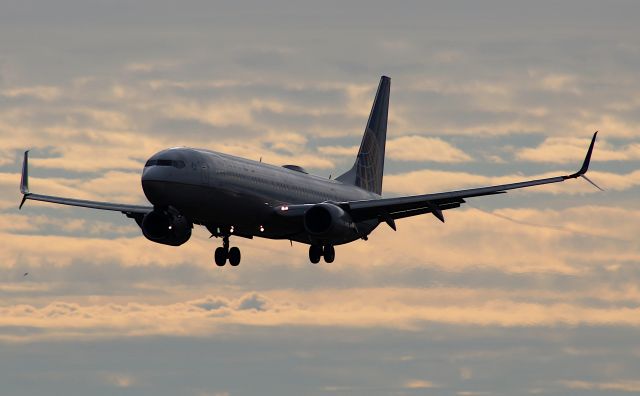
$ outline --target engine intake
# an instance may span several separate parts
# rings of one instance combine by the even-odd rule
[[[357,230],[355,225],[348,213],[338,206],[331,203],[324,202],[313,206],[306,211],[304,217],[304,224],[306,231],[315,236],[330,240],[336,240],[353,235]]]
[[[161,210],[155,209],[145,215],[140,223],[141,230],[146,238],[154,242],[174,246],[178,246],[183,244],[189,240],[191,236],[193,225],[191,221],[174,210]]]

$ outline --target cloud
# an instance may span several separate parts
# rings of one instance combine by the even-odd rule
[[[450,163],[454,163],[470,161],[472,159],[461,150],[442,140],[437,138],[429,138],[418,136],[407,136],[389,140],[387,146],[389,158],[402,161],[429,161]]]
[[[335,156],[354,157],[354,159],[358,152],[359,146],[352,146],[348,147],[342,146],[319,146],[318,151],[322,154],[331,156]]]
[[[264,297],[257,293],[252,293],[252,294],[245,296],[239,301],[238,306],[238,310],[248,310],[265,311],[268,304],[268,302]]]
[[[529,73],[531,76],[540,78],[541,85],[544,89],[555,92],[567,92],[578,95],[582,93],[578,86],[577,78],[575,75],[565,74],[548,74],[540,76],[537,76],[538,73],[531,71]]]
[[[112,201],[126,203],[146,203],[140,182],[140,174],[128,172],[111,171],[93,178],[83,178],[51,177],[47,178],[33,177],[33,173],[38,172],[37,165],[30,162],[30,168],[29,187],[31,192],[64,197],[105,201]],[[0,173],[0,188],[18,193],[18,186],[21,174],[15,173]],[[46,205],[46,204],[30,202],[29,205]]]
[[[612,391],[634,393],[640,392],[640,381],[634,380],[623,380],[612,382],[600,382],[576,380],[564,380],[559,383],[567,389],[584,390],[607,391]]]
[[[405,382],[404,386],[405,388],[418,390],[419,389],[427,389],[434,388],[438,387],[431,382],[432,381],[420,380],[410,380],[406,382]]]
[[[518,174],[499,176],[489,176],[456,171],[420,170],[404,173],[387,175],[384,179],[384,193],[389,194],[424,194],[479,187],[506,184],[528,180],[532,180],[571,174],[576,171],[567,170],[526,176]],[[588,177],[606,190],[622,191],[637,187],[640,183],[640,171],[634,171],[627,174],[621,174],[606,172],[590,171]],[[509,193],[513,194],[536,193],[567,194],[571,195],[591,193],[601,193],[592,186],[580,180],[570,180],[566,182],[532,187]]]
[[[213,311],[229,306],[230,303],[228,299],[225,298],[208,296],[201,300],[192,301],[192,305],[207,310]]]
[[[95,339],[119,337],[164,335],[178,337],[214,337],[220,334],[226,334],[238,327],[269,327],[292,326],[348,328],[374,328],[419,331],[430,323],[509,327],[600,325],[638,327],[640,323],[639,309],[624,307],[595,307],[585,305],[579,301],[550,301],[538,303],[518,301],[518,292],[499,297],[491,297],[489,292],[458,290],[451,288],[393,290],[377,288],[371,289],[266,292],[266,296],[272,301],[268,308],[249,309],[242,303],[254,297],[241,297],[219,308],[202,307],[201,301],[188,301],[165,304],[130,303],[83,304],[55,301],[40,307],[24,304],[0,307],[0,325],[4,329],[0,336],[2,342],[28,342],[50,339]],[[434,387],[433,383],[412,381],[413,388]]]
[[[470,161],[471,157],[459,149],[441,139],[418,136],[405,136],[388,140],[386,146],[386,157],[393,160],[402,161],[429,161],[445,163],[457,163]],[[355,157],[358,150],[358,146],[347,147],[341,146],[321,146],[317,148],[319,152],[326,155]]]
[[[577,163],[583,159],[586,152],[587,144],[586,139],[562,137],[551,137],[546,139],[541,145],[535,148],[527,148],[519,150],[516,154],[516,157],[521,160],[537,162],[568,163]],[[635,143],[631,142],[621,147],[615,147],[609,144],[605,141],[598,141],[594,149],[593,158],[594,161],[635,161],[640,160],[640,143]]]
[[[434,266],[447,271],[471,271],[478,268],[496,268],[509,273],[550,273],[577,275],[585,272],[589,266],[598,261],[625,263],[638,260],[638,252],[630,247],[632,242],[627,235],[635,230],[634,215],[627,217],[626,210],[581,207],[560,211],[553,211],[526,209],[514,209],[483,212],[474,209],[445,211],[446,224],[439,224],[431,215],[399,221],[397,234],[383,226],[371,235],[369,243],[356,244],[348,250],[354,259],[350,267],[374,268],[385,267],[391,262],[408,267]],[[620,232],[611,232],[612,221],[621,226]],[[365,264],[356,257],[370,257]],[[341,260],[344,254],[338,249],[338,256]]]
[[[134,73],[148,74],[150,73],[165,72],[174,69],[180,66],[181,62],[174,60],[172,61],[155,61],[133,62],[129,63],[124,66],[124,70],[127,72]]]
[[[411,269],[441,269],[447,271],[471,271],[475,269],[492,268],[505,273],[538,273],[579,274],[601,259],[609,265],[620,265],[640,257],[628,236],[638,232],[639,216],[635,210],[602,206],[580,206],[561,210],[519,208],[482,211],[468,207],[444,212],[447,223],[441,224],[429,215],[398,221],[398,233],[393,233],[384,224],[370,236],[369,242],[359,242],[337,248],[339,266],[324,266],[319,270],[332,277],[314,280],[324,285],[346,276],[342,282],[359,284],[357,273],[364,272],[372,284],[393,275],[401,283],[412,282]],[[83,219],[84,214],[68,209],[59,220],[25,213],[8,218],[4,224],[7,228],[1,236],[7,247],[0,252],[0,264],[6,268],[16,268],[24,266],[64,278],[70,277],[81,268],[94,268],[101,272],[107,271],[102,266],[113,264],[122,270],[111,269],[114,282],[124,287],[133,287],[142,274],[128,275],[127,269],[146,268],[148,278],[157,282],[167,276],[176,277],[174,273],[164,273],[162,268],[195,268],[207,274],[206,280],[215,275],[218,283],[238,283],[237,272],[211,272],[211,250],[220,242],[210,240],[206,232],[198,227],[189,243],[177,248],[154,244],[141,236],[137,225],[117,213],[113,215],[115,231],[101,225],[109,234],[101,234],[91,226],[94,220]],[[306,246],[297,244],[290,248],[286,242],[259,239],[248,241],[238,239],[248,271],[270,285],[281,287],[290,284],[273,273],[281,271],[294,272],[306,286],[309,280]],[[78,227],[68,231],[66,236],[52,234],[66,222]],[[389,264],[396,262],[405,270],[399,274],[394,274]],[[74,218],[82,221],[70,220],[67,213],[77,213]],[[203,282],[186,278],[183,282]],[[259,270],[250,264],[260,262]],[[189,275],[201,277],[203,273],[197,272]],[[167,286],[161,282],[158,287],[164,290]],[[614,230],[610,228],[611,223],[618,224]],[[371,258],[364,263],[360,257]],[[590,248],[584,249],[585,240]],[[479,253],[470,257],[470,252]]]
[[[251,158],[262,157],[276,164],[290,163],[295,160],[303,166],[321,169],[334,167],[331,161],[317,156],[307,145],[307,137],[299,132],[296,124],[286,124],[292,119],[299,119],[304,129],[313,132],[333,129],[329,125],[313,125],[317,118],[337,119],[338,106],[330,102],[322,106],[300,106],[294,92],[305,92],[299,87],[283,88],[273,84],[274,93],[256,97],[251,90],[261,90],[265,85],[259,82],[236,83],[223,80],[196,84],[181,84],[176,82],[174,86],[183,87],[185,98],[179,98],[177,92],[166,91],[167,83],[156,88],[142,83],[124,86],[118,83],[100,87],[109,93],[101,100],[109,102],[111,106],[99,105],[88,91],[98,89],[92,85],[77,84],[62,91],[61,96],[45,109],[29,109],[29,103],[20,107],[9,107],[0,111],[0,129],[6,130],[11,139],[0,137],[4,153],[29,148],[49,151],[56,155],[37,159],[34,154],[34,164],[47,169],[66,169],[76,171],[124,170],[138,170],[145,158],[164,148],[180,145],[211,148]],[[317,90],[327,93],[328,98],[348,92],[349,88],[305,87],[317,96]],[[212,90],[211,98],[198,98],[203,87]],[[209,133],[214,139],[207,144],[202,143],[202,133]],[[221,97],[215,90],[227,90],[230,95]],[[249,90],[240,96],[232,90]],[[238,140],[241,135],[252,136],[252,139]],[[9,163],[10,159],[2,159],[0,163]]]
[[[61,95],[61,91],[59,87],[51,86],[32,86],[28,87],[15,87],[7,89],[0,91],[3,96],[11,98],[29,97],[44,101],[52,101],[59,98]]]
[[[303,248],[292,253],[292,263],[284,267],[273,267],[283,259],[280,249],[261,252],[261,271],[250,264],[256,260],[256,246],[272,246],[274,241],[253,241],[247,257],[255,257],[243,264],[249,272],[242,275],[245,284],[249,273],[255,273],[263,287],[273,284],[269,274],[288,271],[294,276],[297,265],[323,287],[306,291],[287,281],[288,288],[248,293],[232,298],[222,294],[179,301],[186,291],[164,287],[154,274],[159,268],[189,262],[212,268],[206,259],[211,245],[197,239],[181,249],[152,245],[141,237],[108,241],[96,239],[4,235],[2,239],[8,244],[1,262],[8,263],[31,245],[42,247],[26,256],[36,277],[41,272],[36,265],[57,265],[52,270],[66,277],[64,268],[79,260],[95,263],[116,261],[121,266],[146,265],[147,295],[156,287],[171,293],[167,301],[153,304],[136,302],[115,304],[107,298],[102,302],[47,302],[42,306],[20,303],[8,306],[2,314],[4,328],[32,328],[40,330],[17,335],[8,330],[4,333],[4,341],[28,341],[45,338],[92,338],[172,334],[201,337],[227,332],[224,326],[285,326],[378,327],[411,330],[422,328],[420,322],[472,325],[523,326],[593,324],[637,326],[635,309],[619,303],[627,301],[640,301],[638,291],[624,287],[575,289],[570,292],[517,288],[513,290],[469,289],[454,287],[433,287],[413,289],[405,284],[416,275],[406,271],[413,268],[440,266],[447,271],[471,271],[479,266],[497,267],[504,271],[526,274],[549,272],[584,277],[603,263],[611,264],[638,261],[638,252],[627,245],[612,244],[610,238],[623,238],[636,234],[637,213],[618,208],[581,207],[562,212],[509,209],[495,212],[523,223],[563,224],[563,229],[522,226],[487,214],[464,211],[448,216],[447,228],[426,226],[422,218],[399,222],[401,235],[396,238],[378,230],[369,243],[339,249],[340,266],[319,267],[343,282],[352,283],[349,277],[374,276],[389,282],[402,273],[398,289],[352,287],[343,290],[328,288],[307,264]],[[218,281],[232,285],[238,281],[236,273],[214,269]],[[606,235],[610,222],[623,226],[616,235]],[[585,248],[582,234],[594,235],[593,248]],[[124,277],[119,283],[132,285],[140,281],[138,277],[128,280]],[[601,308],[593,304],[594,299],[612,302]],[[364,263],[360,257],[376,257]],[[489,241],[503,241],[499,246]],[[103,270],[106,277],[115,275]],[[190,280],[181,280],[188,287]],[[471,260],[470,250],[476,253]]]
[[[8,268],[18,268],[27,262],[40,287],[56,285],[45,279],[56,273],[67,282],[72,294],[52,303],[50,297],[40,300],[33,295],[39,291],[16,283],[4,292],[32,294],[26,299],[22,297],[4,307],[0,314],[4,342],[56,339],[173,335],[185,337],[206,337],[227,333],[232,326],[252,327],[297,326],[355,328],[388,328],[405,331],[418,331],[427,323],[512,327],[581,325],[640,326],[636,306],[640,296],[633,277],[621,283],[628,263],[636,262],[640,256],[628,236],[637,234],[640,215],[635,211],[616,207],[604,208],[593,206],[563,210],[504,209],[489,213],[469,210],[447,213],[446,227],[422,217],[400,222],[398,234],[391,234],[384,229],[373,234],[368,242],[338,249],[339,265],[312,267],[307,264],[303,247],[297,247],[286,265],[281,249],[261,250],[276,242],[256,240],[249,244],[244,267],[227,271],[213,267],[209,260],[211,244],[199,237],[179,249],[154,245],[140,237],[109,240],[52,236],[3,235],[1,239],[7,243],[0,260]],[[90,267],[111,262],[129,269],[117,278],[110,266],[102,270],[105,284],[120,284],[122,295],[133,295],[118,303],[108,297],[77,300],[79,288],[71,274],[83,266]],[[480,268],[496,268],[501,273],[519,274],[511,282],[532,278],[527,287],[483,287],[463,281],[465,270],[474,278]],[[182,286],[167,286],[176,282],[174,273],[161,274],[161,268],[178,266],[183,274],[192,265],[205,267],[212,277],[199,284],[188,278],[181,279]],[[566,284],[571,278],[574,286],[565,290],[536,286],[536,275]],[[237,286],[253,282],[253,273],[264,290],[238,294]],[[221,295],[197,296],[204,285],[220,284]],[[430,283],[456,271],[460,283],[448,281],[442,286]],[[140,289],[152,300],[154,290],[161,290],[166,294],[155,302],[141,302]],[[313,289],[297,281],[299,270],[313,280]],[[290,281],[278,285],[277,280],[283,271],[288,271]],[[132,276],[134,266],[144,266],[144,277]],[[358,285],[352,279],[371,278],[370,286]],[[605,281],[615,273],[622,279],[611,284]],[[41,246],[21,258],[20,252],[28,251],[30,246]],[[593,278],[605,283],[600,287],[593,287]],[[615,234],[610,231],[610,223],[618,224]],[[380,288],[380,279],[393,286]],[[440,267],[442,272],[419,272]],[[346,288],[335,288],[336,283],[345,283]],[[18,332],[10,329],[33,329]]]
[[[136,385],[137,381],[133,376],[129,374],[117,373],[105,373],[104,378],[105,382],[118,388],[129,388]]]

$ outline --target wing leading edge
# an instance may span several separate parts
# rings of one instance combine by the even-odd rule
[[[31,193],[28,187],[28,149],[24,154],[20,187],[20,191],[23,195],[19,208],[21,209],[26,200],[33,200],[73,206],[104,210],[117,211],[121,212],[127,215],[141,214],[145,214],[153,210],[153,207],[147,206],[124,204],[85,200],[44,195]]]
[[[597,134],[595,131],[581,168],[573,174],[500,185],[454,191],[394,198],[386,198],[371,200],[351,201],[338,203],[342,208],[350,214],[354,221],[359,221],[377,218],[388,223],[391,228],[395,229],[395,224],[393,220],[432,212],[440,221],[444,222],[443,210],[459,207],[468,198],[505,193],[509,190],[560,182],[570,179],[582,177],[595,186],[601,189],[585,176],[589,166]]]

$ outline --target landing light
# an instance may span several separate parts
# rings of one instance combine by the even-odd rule
[[[264,232],[264,228],[261,224],[259,228],[260,232]]]
[[[234,226],[231,226],[230,229],[230,233],[233,233],[234,231]]]
[[[289,207],[287,206],[281,206],[281,211],[285,211],[289,210]]]

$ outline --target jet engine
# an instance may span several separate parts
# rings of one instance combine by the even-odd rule
[[[148,239],[154,242],[174,246],[178,246],[183,244],[189,240],[191,236],[193,225],[191,221],[174,210],[161,210],[155,209],[143,216],[140,226],[144,236]]]
[[[339,240],[343,238],[347,238],[353,236],[357,231],[355,224],[349,215],[343,209],[336,205],[331,203],[325,202],[313,206],[306,211],[304,215],[304,226],[307,232],[316,237],[329,240]]]

